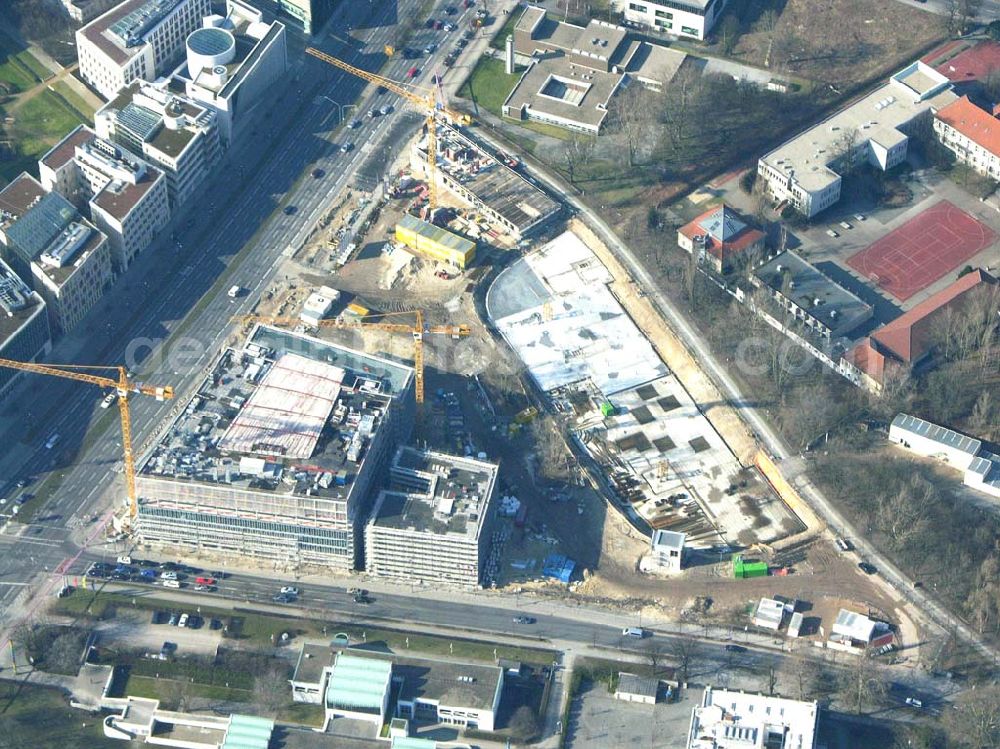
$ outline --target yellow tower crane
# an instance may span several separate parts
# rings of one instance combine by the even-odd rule
[[[449,335],[455,339],[470,335],[472,329],[466,324],[446,324],[430,326],[425,325],[422,310],[414,310],[409,312],[385,313],[370,316],[380,318],[402,315],[412,315],[416,323],[375,322],[369,319],[347,320],[340,318],[317,321],[319,326],[337,329],[369,328],[394,333],[405,333],[412,336],[414,343],[415,399],[418,404],[424,403],[424,378],[423,335]],[[246,326],[256,323],[292,326],[303,324],[299,318],[246,315],[237,317]]]
[[[394,92],[424,111],[427,117],[428,146],[427,150],[429,205],[432,209],[438,206],[438,191],[436,179],[437,139],[435,126],[438,115],[451,124],[469,125],[472,119],[467,115],[452,110],[439,101],[434,89],[414,84],[404,84],[364,70],[309,46],[305,51],[315,57],[355,76]]]
[[[0,367],[75,380],[114,390],[118,396],[124,456],[124,470],[127,496],[129,503],[129,520],[133,521],[137,514],[137,496],[135,484],[135,473],[134,456],[132,448],[132,430],[128,402],[128,394],[134,393],[156,397],[160,402],[174,397],[173,386],[153,386],[132,382],[129,377],[126,368],[122,367],[53,364],[49,365],[18,361],[0,358]],[[116,372],[117,378],[106,377],[90,374],[79,370],[103,370]]]

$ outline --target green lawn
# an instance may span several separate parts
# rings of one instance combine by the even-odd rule
[[[32,87],[36,82],[30,72],[23,67],[15,58],[8,55],[6,51],[0,48],[0,83],[6,84],[10,89],[10,93],[15,93],[26,90]]]
[[[322,705],[317,705],[301,703],[291,703],[277,712],[277,719],[282,722],[291,723],[313,727],[322,727],[325,719],[325,712]]]
[[[490,42],[490,46],[496,49],[500,50],[504,49],[506,37],[512,34],[516,24],[523,12],[523,7],[518,4],[509,14],[500,30]]]
[[[18,159],[0,163],[0,174],[9,181],[25,168],[25,164],[35,161],[60,139],[84,121],[83,117],[52,91],[44,90],[29,99],[14,114],[15,121],[8,129],[9,136],[13,139],[19,153]]]
[[[124,743],[103,737],[100,718],[69,707],[67,699],[56,689],[6,681],[0,683],[0,746],[23,747],[59,747],[63,749],[123,749]]]
[[[27,50],[22,50],[15,55],[16,60],[24,67],[31,72],[34,77],[40,81],[45,81],[55,75],[32,54]]]
[[[253,693],[249,690],[228,688],[220,686],[192,683],[163,678],[130,675],[123,688],[123,695],[154,699],[162,699],[177,695],[181,692],[189,699],[194,697],[222,701],[247,702],[252,701]]]
[[[86,101],[64,80],[60,80],[51,85],[59,96],[82,116],[89,121],[92,118],[95,111],[93,107]]]
[[[483,56],[479,61],[472,73],[460,89],[459,96],[468,99],[497,116],[501,116],[502,105],[520,78],[520,73],[506,75],[503,61]]]

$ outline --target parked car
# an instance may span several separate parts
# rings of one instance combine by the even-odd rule
[[[646,633],[645,629],[638,627],[627,627],[622,630],[622,636],[627,637],[631,637],[641,639],[645,637]]]
[[[361,120],[357,119],[353,119],[350,123],[349,125],[350,129],[354,129],[358,128],[361,124]]]
[[[826,234],[832,238],[836,238],[839,237],[839,233],[834,230],[835,229],[829,228],[826,230]]]
[[[289,595],[279,593],[272,597],[272,601],[276,603],[280,603],[284,604],[292,602],[292,597],[288,596]]]
[[[841,221],[839,224],[843,229],[848,230],[852,229],[853,228],[851,224],[849,222],[845,221]]]
[[[177,626],[183,628],[187,626],[190,616],[186,613],[182,613],[177,623]]]
[[[287,215],[291,215],[295,213],[297,209],[294,205],[288,205],[284,207],[283,212]]]
[[[311,171],[313,177],[317,179],[321,178],[325,175],[325,171],[320,168],[316,168]]]
[[[868,562],[860,562],[858,566],[865,574],[870,575],[875,575],[878,571],[877,567]]]
[[[299,596],[299,591],[297,587],[291,586],[281,586],[280,593],[293,596]]]
[[[535,618],[526,616],[515,616],[512,621],[516,624],[525,625],[529,625],[535,623]]]
[[[732,652],[737,653],[742,652],[746,652],[747,648],[743,646],[734,644],[727,644],[724,649],[728,652]]]
[[[100,406],[102,409],[106,409],[110,407],[115,401],[117,396],[116,393],[108,393],[102,400]]]
[[[345,154],[349,152],[353,149],[353,144],[348,142],[349,143],[343,143],[340,147],[340,151]]]

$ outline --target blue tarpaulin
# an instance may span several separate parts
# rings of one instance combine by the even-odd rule
[[[564,555],[558,554],[552,554],[544,559],[542,573],[544,577],[553,578],[565,583],[569,582],[575,566],[575,562]]]

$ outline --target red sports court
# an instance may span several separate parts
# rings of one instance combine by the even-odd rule
[[[991,229],[947,201],[941,201],[848,259],[847,264],[865,278],[869,279],[901,301],[906,300],[991,245],[997,237]]]

